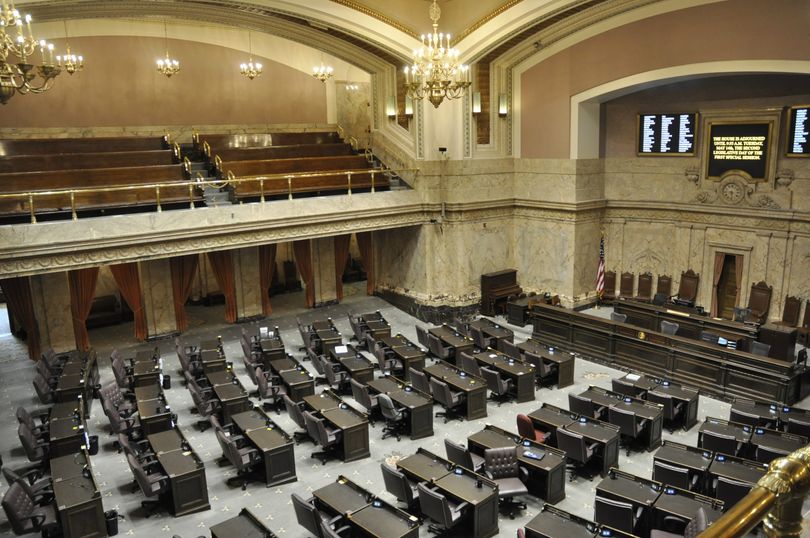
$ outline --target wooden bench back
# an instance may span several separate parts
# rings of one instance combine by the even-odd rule
[[[27,155],[39,155],[65,153],[86,153],[138,151],[166,149],[167,145],[163,137],[94,137],[92,138],[55,138],[33,139],[10,139],[0,140],[0,155],[6,156]]]
[[[349,156],[319,157],[291,159],[273,159],[253,161],[237,161],[223,162],[221,169],[225,175],[229,170],[237,177],[247,176],[313,172],[335,170],[368,168],[369,164],[363,155],[351,155]]]
[[[167,149],[155,150],[116,152],[84,153],[53,154],[43,155],[23,155],[7,157],[0,157],[0,173],[29,172],[42,171],[129,167],[160,165],[169,165],[174,163],[172,150]]]
[[[323,144],[305,144],[282,146],[276,146],[249,148],[223,148],[217,149],[215,154],[223,161],[246,161],[291,158],[352,155],[353,151],[350,145],[345,143],[325,143]]]

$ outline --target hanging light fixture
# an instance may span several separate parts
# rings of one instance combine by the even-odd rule
[[[6,104],[14,94],[43,93],[52,87],[55,77],[60,74],[61,68],[54,63],[53,52],[54,46],[44,40],[37,40],[33,35],[30,14],[21,15],[12,3],[7,5],[5,0],[3,0],[0,10],[0,104]],[[34,65],[32,57],[38,47],[41,54],[41,64]],[[27,27],[27,37],[23,27],[24,23]]]
[[[180,71],[179,61],[175,59],[170,58],[169,53],[168,46],[167,25],[164,19],[164,34],[166,45],[166,54],[164,59],[157,59],[157,68],[158,72],[164,75],[168,78]]]
[[[250,80],[252,80],[258,76],[260,76],[262,72],[262,64],[257,62],[255,63],[253,62],[252,53],[252,47],[251,34],[249,30],[248,34],[249,42],[249,59],[248,63],[244,63],[240,64],[240,73],[245,76]]]
[[[312,76],[317,79],[324,83],[333,76],[333,68],[330,66],[326,66],[323,61],[323,54],[320,66],[314,66]]]
[[[427,99],[437,108],[445,99],[454,99],[462,97],[467,89],[471,84],[469,66],[458,63],[460,52],[450,46],[451,40],[450,34],[438,33],[438,22],[441,12],[436,0],[434,0],[429,10],[430,17],[433,22],[433,28],[431,33],[421,36],[422,47],[413,51],[413,65],[405,67],[405,87],[408,95],[415,99]]]
[[[66,53],[61,56],[57,55],[56,58],[58,67],[63,68],[67,73],[71,75],[76,72],[82,70],[84,66],[83,61],[83,56],[72,54],[68,40],[67,26],[66,21],[63,21],[65,31],[66,49]]]

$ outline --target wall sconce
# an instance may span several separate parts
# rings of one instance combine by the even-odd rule
[[[481,113],[481,93],[476,91],[472,93],[472,114],[477,114]]]
[[[410,95],[406,95],[405,100],[405,116],[409,118],[412,118],[413,114],[413,99]]]
[[[388,96],[386,100],[386,115],[390,118],[395,118],[397,113],[396,108],[396,101],[394,96]]]
[[[498,113],[500,117],[506,117],[508,113],[507,97],[506,94],[499,94],[498,109]]]

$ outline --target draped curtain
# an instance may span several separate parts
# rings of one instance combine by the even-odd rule
[[[715,257],[713,281],[712,303],[710,315],[713,317],[718,317],[718,286],[721,276],[724,262],[725,254],[721,252],[716,252]]]
[[[146,317],[141,294],[141,288],[139,278],[139,273],[137,263],[130,263],[118,264],[109,266],[113,277],[125,301],[134,314],[135,334],[135,338],[142,341],[146,340],[147,334],[147,328]]]
[[[40,355],[40,344],[38,326],[34,309],[30,281],[30,277],[13,277],[15,278],[0,279],[0,286],[9,305],[9,309],[13,312],[16,318],[21,324],[26,332],[29,356],[33,360],[37,360]]]
[[[89,315],[92,305],[99,269],[98,267],[88,268],[68,271],[68,276],[71,301],[71,310],[76,346],[77,350],[88,350],[90,346],[89,338],[86,326],[86,321]]]
[[[375,277],[373,253],[373,245],[372,232],[361,232],[356,234],[359,249],[362,260],[367,276],[367,295],[373,295],[375,287]]]
[[[743,263],[744,255],[735,255],[735,278],[736,290],[735,305],[738,306],[740,305],[740,299],[742,287],[743,269]]]
[[[170,259],[170,266],[174,307],[176,322],[176,327],[179,332],[183,331],[188,327],[188,322],[185,305],[190,295],[194,276],[197,270],[199,259],[198,254],[189,255],[174,257]]]
[[[272,308],[269,295],[269,289],[271,286],[274,273],[276,268],[275,261],[277,248],[277,244],[270,244],[259,246],[259,261],[260,283],[262,306],[262,311],[265,316],[269,316],[272,312]]]
[[[208,252],[208,258],[218,284],[225,297],[225,320],[230,323],[235,323],[237,319],[237,312],[234,267],[231,252],[229,251]]]
[[[310,244],[310,240],[293,241],[293,251],[297,267],[304,283],[306,302],[307,307],[314,307],[315,302],[314,275],[312,264],[312,260]]]
[[[335,267],[336,291],[337,300],[340,301],[343,299],[343,285],[342,278],[345,271],[346,264],[348,260],[351,235],[334,236]]]

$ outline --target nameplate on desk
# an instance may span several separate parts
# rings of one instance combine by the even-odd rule
[[[339,346],[335,346],[335,352],[339,354],[346,353],[348,352],[348,347],[345,345],[341,345]]]

